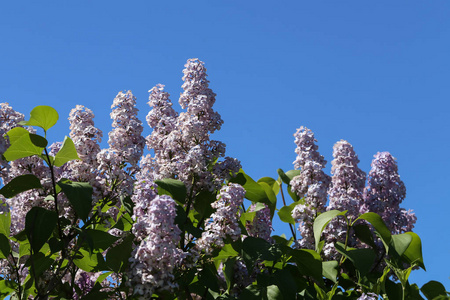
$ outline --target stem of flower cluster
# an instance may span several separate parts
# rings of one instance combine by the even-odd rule
[[[282,198],[283,204],[285,206],[286,206],[286,202],[284,196],[282,183],[280,183],[280,190]],[[292,235],[295,241],[296,240],[297,240],[295,231],[291,223],[289,223],[289,225]]]

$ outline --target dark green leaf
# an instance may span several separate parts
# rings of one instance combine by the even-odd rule
[[[323,261],[322,264],[322,275],[326,278],[336,283],[338,272],[337,267],[338,269],[338,262],[336,261]]]
[[[277,171],[278,174],[280,178],[285,184],[289,185],[291,180],[291,177],[290,179],[280,167]]]
[[[368,221],[375,229],[385,244],[385,245],[389,245],[391,241],[391,235],[390,231],[385,224],[381,217],[377,214],[372,212],[369,212],[362,215],[352,223],[355,223],[358,219],[362,219]]]
[[[31,133],[29,134],[31,142],[36,146],[40,148],[44,148],[48,145],[48,141],[43,137],[39,135]]]
[[[216,202],[216,192],[202,191],[196,195],[194,202],[194,207],[196,211],[200,214],[200,218],[206,218],[210,216],[214,211],[214,210],[211,206],[211,205],[215,200]]]
[[[445,288],[443,284],[437,281],[429,281],[428,283],[424,284],[420,290],[421,290],[428,300],[431,300],[439,296],[447,296],[447,294]]]
[[[28,239],[34,252],[37,253],[47,241],[50,237],[57,224],[57,220],[58,216],[54,211],[50,211],[40,207],[32,207],[26,216],[25,221],[25,230],[27,234]]]
[[[103,251],[112,246],[119,238],[112,235],[106,232],[100,230],[88,229],[90,230],[86,230],[86,234],[92,239],[93,243],[93,249]]]
[[[42,188],[40,181],[35,175],[31,174],[24,174],[26,175],[21,175],[14,178],[6,185],[0,189],[0,194],[7,198],[11,198],[22,192],[32,189],[38,188]]]
[[[357,224],[352,227],[354,230],[357,237],[364,243],[365,243],[370,246],[374,249],[378,249],[377,248],[374,242],[373,235],[373,234],[368,225],[364,224]]]
[[[223,267],[223,271],[227,286],[227,291],[230,291],[234,283],[234,269],[236,261],[236,258],[232,257],[232,258],[227,259]]]
[[[13,161],[22,158],[35,155],[41,155],[44,148],[36,146],[31,140],[29,132],[22,128],[15,127],[6,134],[9,136],[12,134],[14,142],[10,146],[3,155],[7,161]]]
[[[79,159],[78,154],[77,156],[77,151],[73,142],[70,138],[66,136],[64,140],[60,150],[55,155],[53,164],[57,167],[60,167],[66,163],[73,160]]]
[[[315,246],[316,250],[318,249],[318,245],[323,231],[330,221],[334,218],[341,215],[345,216],[346,212],[347,211],[341,212],[337,210],[331,210],[321,214],[315,219],[313,227],[315,242]]]
[[[186,187],[183,182],[179,180],[168,178],[161,180],[155,180],[155,182],[158,186],[158,191],[159,195],[168,195],[172,197],[172,198],[182,204],[186,203],[187,192]]]
[[[9,256],[11,249],[10,245],[9,240],[4,234],[0,234],[0,259],[5,258],[6,258]]]
[[[30,120],[20,122],[21,125],[36,126],[40,127],[46,131],[50,128],[55,125],[58,120],[59,117],[57,111],[53,108],[49,106],[36,106],[30,113]]]
[[[122,215],[113,227],[123,231],[128,231],[131,229],[134,222],[133,221],[128,213],[126,213]]]
[[[292,259],[296,264],[300,273],[301,273],[307,276],[311,276],[320,282],[322,281],[322,260],[320,256],[316,251],[308,249],[291,249],[289,253],[292,255]]]
[[[265,240],[260,238],[250,237],[250,236],[245,238],[242,244],[243,251],[249,255],[254,259],[259,259],[272,261],[276,259],[277,252],[272,251],[271,244]]]
[[[91,210],[92,206],[92,195],[93,189],[88,183],[80,182],[73,182],[67,179],[61,179],[58,183],[58,185],[62,190],[67,197],[72,206],[80,218],[84,221],[86,221]]]
[[[106,262],[110,269],[116,272],[120,272],[126,269],[127,265],[128,265],[128,261],[131,256],[133,240],[135,235],[129,234],[118,244],[113,247],[107,252],[106,257]]]
[[[375,252],[371,249],[349,249],[345,250],[342,243],[337,242],[335,245],[336,250],[350,260],[358,271],[364,276],[369,273],[370,270],[373,265],[376,258]]]
[[[122,206],[123,206],[125,210],[130,216],[133,215],[134,203],[131,198],[130,196],[121,196],[120,198]]]

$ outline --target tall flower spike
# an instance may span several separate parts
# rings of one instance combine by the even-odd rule
[[[224,239],[228,236],[235,242],[240,236],[241,232],[239,226],[238,212],[239,208],[243,202],[245,194],[244,188],[238,184],[231,183],[221,189],[216,201],[211,206],[217,210],[211,216],[212,221],[205,226],[205,230],[202,235],[197,241],[197,246],[199,250],[203,250],[207,253],[211,253],[216,246],[220,248],[224,246]]]
[[[176,204],[174,200],[168,196],[164,195],[162,196],[157,196],[149,203],[146,214],[141,216],[138,223],[134,224],[133,232],[138,232],[140,239],[140,243],[133,251],[130,260],[130,270],[128,285],[132,287],[135,295],[139,295],[143,299],[150,299],[152,295],[156,290],[161,291],[170,291],[177,287],[173,273],[176,268],[181,262],[185,255],[177,246],[180,240],[181,231],[174,223],[176,215]],[[142,229],[136,230],[135,226],[140,226]]]
[[[333,158],[331,172],[332,176],[331,185],[328,191],[329,197],[329,204],[326,210],[333,210],[348,211],[346,216],[352,220],[354,220],[358,217],[360,208],[363,201],[363,192],[365,184],[365,180],[366,174],[358,166],[359,160],[351,144],[346,141],[342,140],[333,145]],[[327,243],[324,247],[324,253],[326,257],[331,257],[338,253],[334,250],[334,243],[337,241],[344,242],[347,231],[346,224],[340,217],[332,220],[326,228],[325,235]],[[354,246],[357,240],[351,235],[348,241],[350,246]]]
[[[369,173],[367,185],[364,190],[364,204],[361,208],[361,214],[370,211],[380,214],[387,226],[394,233],[401,233],[412,230],[416,221],[416,216],[410,211],[400,208],[400,205],[406,196],[406,188],[398,173],[398,167],[395,158],[388,152],[378,152],[374,157],[371,165],[372,167]]]
[[[148,104],[152,108],[146,118],[148,124],[153,130],[151,134],[147,138],[147,148],[154,151],[154,156],[152,160],[152,167],[154,170],[154,175],[156,179],[175,177],[177,173],[177,165],[176,161],[178,157],[183,151],[177,141],[179,138],[179,132],[177,132],[177,119],[178,115],[172,107],[172,104],[169,98],[170,94],[164,91],[164,85],[158,84],[149,91],[150,95]]]
[[[145,145],[145,140],[141,134],[143,130],[142,123],[137,117],[136,99],[130,91],[125,93],[119,92],[115,98],[111,107],[112,109],[111,115],[113,129],[109,134],[109,149],[102,149],[97,156],[97,160],[99,163],[99,169],[101,173],[101,180],[102,184],[110,184],[115,181],[122,182],[122,187],[125,193],[132,194],[133,176],[138,170],[138,162],[142,156]]]
[[[324,211],[327,200],[327,191],[331,178],[322,171],[326,164],[326,160],[319,154],[313,132],[309,129],[301,126],[294,135],[297,147],[295,151],[298,155],[294,163],[294,167],[301,170],[300,174],[292,179],[290,183],[292,187],[292,192],[296,193],[299,197],[304,197],[304,203],[296,206],[292,212],[292,216],[299,224],[299,228],[302,238],[298,242],[298,246],[305,248],[314,249],[313,223],[316,216],[320,213]]]

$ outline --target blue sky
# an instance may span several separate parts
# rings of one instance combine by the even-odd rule
[[[301,125],[309,127],[316,135],[320,151],[328,161],[329,174],[333,143],[341,139],[348,140],[354,147],[361,161],[360,167],[368,173],[374,153],[389,150],[398,160],[400,176],[407,186],[407,197],[402,207],[413,209],[418,217],[415,231],[422,237],[426,272],[416,271],[411,276],[411,280],[421,285],[432,279],[442,281],[450,291],[450,247],[448,225],[450,207],[448,192],[449,173],[450,89],[450,2],[442,0],[430,1],[239,1],[224,1],[176,1],[155,3],[150,1],[89,1],[1,2],[0,7],[0,102],[8,102],[17,110],[27,115],[35,105],[51,105],[59,111],[61,120],[50,138],[61,141],[69,132],[67,119],[70,109],[78,103],[91,108],[96,115],[96,125],[102,129],[106,138],[111,126],[109,116],[111,101],[119,91],[130,89],[138,99],[141,121],[148,112],[148,90],[158,83],[165,84],[177,109],[183,67],[187,59],[197,57],[206,63],[212,90],[217,94],[216,108],[225,122],[221,131],[212,137],[227,143],[227,154],[239,158],[246,172],[256,179],[263,176],[276,177],[276,168],[291,169],[295,158],[293,134]],[[289,233],[288,228],[276,223],[277,233]],[[147,125],[144,134],[151,131]]]

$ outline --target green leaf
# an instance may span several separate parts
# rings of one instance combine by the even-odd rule
[[[370,270],[373,265],[376,258],[375,252],[371,249],[349,249],[345,250],[344,245],[338,241],[335,245],[335,249],[340,253],[350,260],[358,271],[364,276],[369,273]]]
[[[229,292],[232,287],[234,283],[234,269],[236,261],[236,258],[234,257],[227,259],[224,265],[223,266],[223,271],[227,286],[227,291]]]
[[[320,256],[316,251],[308,249],[290,249],[288,254],[292,255],[292,259],[296,264],[300,273],[305,275],[314,277],[317,281],[322,282],[322,260]]]
[[[325,278],[329,279],[335,283],[336,283],[337,279],[338,271],[337,269],[339,264],[338,263],[337,261],[323,261],[322,264],[322,274]]]
[[[211,205],[216,199],[216,192],[202,191],[196,195],[195,199],[194,204],[193,204],[196,211],[200,214],[200,218],[206,218],[210,216],[214,211],[214,210],[211,206]]]
[[[67,179],[62,178],[58,183],[58,185],[62,190],[67,197],[72,206],[80,218],[84,221],[86,221],[88,217],[92,207],[92,195],[93,189],[88,183],[80,182],[73,182]]]
[[[258,183],[263,182],[269,185],[276,196],[279,192],[280,188],[280,184],[274,179],[270,177],[262,177],[257,181]]]
[[[93,243],[93,249],[103,251],[112,246],[119,238],[112,235],[106,232],[100,230],[88,229],[90,230],[86,230],[86,234],[92,239]]]
[[[377,248],[374,242],[373,235],[373,234],[368,225],[364,224],[358,224],[353,226],[352,227],[357,237],[364,243],[370,246],[374,249],[378,249]]]
[[[5,297],[15,292],[16,290],[17,285],[14,281],[6,280],[2,280],[4,279],[0,280],[0,296]]]
[[[294,202],[287,206],[283,206],[277,213],[280,218],[281,221],[295,225],[295,221],[292,217],[292,210],[300,203],[296,202]]]
[[[258,184],[262,187],[266,195],[266,199],[270,200],[267,202],[268,201],[262,202],[267,204],[271,212],[271,216],[272,218],[275,212],[277,199],[272,189],[267,183],[263,182],[260,182],[256,184]]]
[[[122,206],[126,212],[130,215],[133,215],[134,203],[131,198],[130,196],[121,196],[120,199]]]
[[[282,300],[283,298],[282,294],[278,286],[274,285],[270,285],[268,286],[267,287],[267,299],[270,300]]]
[[[424,284],[420,290],[425,295],[428,300],[430,300],[434,299],[439,296],[447,296],[447,294],[444,286],[440,282],[436,281],[429,281],[428,283]]]
[[[399,234],[395,235],[392,235],[391,246],[392,244],[394,246],[389,249],[393,248],[399,256],[402,256],[409,246],[412,241],[412,236],[407,234]]]
[[[102,271],[107,269],[103,256],[99,253],[91,253],[87,250],[82,248],[83,249],[79,249],[79,253],[75,256],[74,262],[76,266],[83,270],[87,272],[93,272]]]
[[[278,170],[277,168],[277,172],[279,176],[282,181],[283,182],[288,185],[290,184],[291,178],[290,179],[280,167]]]
[[[347,211],[341,212],[337,210],[331,210],[321,214],[315,219],[313,227],[315,242],[315,247],[317,251],[318,247],[320,241],[321,235],[323,231],[330,221],[334,218],[341,215],[345,216],[345,215]]]
[[[37,253],[47,241],[51,235],[56,226],[58,216],[54,211],[50,211],[40,207],[32,207],[26,216],[25,221],[25,230],[29,241],[32,248],[35,253]]]
[[[30,113],[30,120],[26,121],[23,121],[19,123],[21,125],[36,126],[40,127],[46,131],[50,128],[55,125],[59,118],[57,111],[53,108],[49,106],[36,106]]]
[[[357,220],[362,219],[368,221],[375,229],[385,244],[385,245],[389,245],[391,241],[391,235],[390,231],[385,224],[381,217],[377,214],[372,212],[368,212],[358,217],[353,223],[354,225]]]
[[[134,222],[133,221],[128,213],[126,213],[122,215],[113,227],[123,231],[128,231],[131,229]]]
[[[73,160],[79,159],[76,148],[73,142],[70,138],[66,136],[60,149],[55,155],[53,164],[57,167],[60,167],[66,163]]]
[[[113,247],[109,249],[106,255],[106,262],[109,268],[115,272],[120,272],[126,269],[127,265],[128,265],[128,261],[131,256],[133,240],[134,240],[134,234],[129,234],[118,244]]]
[[[30,133],[26,130],[22,128],[17,127],[12,129],[7,133],[8,137],[14,141],[10,146],[4,153],[3,155],[7,161],[13,161],[18,159],[35,155],[41,155],[44,147],[40,147],[35,145],[31,139]],[[36,138],[32,139],[36,142]]]
[[[164,178],[166,179],[159,180],[155,180],[155,182],[158,186],[158,194],[161,195],[168,195],[170,196],[175,200],[182,204],[186,203],[187,192],[186,187],[182,181],[174,179],[168,178]]]
[[[409,246],[403,254],[403,256],[407,261],[407,262],[411,264],[415,263],[423,269],[426,270],[423,260],[422,251],[421,239],[420,238],[416,233],[410,232],[406,232],[405,234],[411,235],[412,239],[409,245]]]
[[[7,198],[11,198],[22,192],[32,189],[38,188],[42,188],[40,181],[35,175],[31,174],[24,174],[26,175],[21,175],[14,178],[6,185],[0,189],[0,194]]]
[[[4,234],[7,237],[9,237],[10,233],[11,218],[10,213],[3,213],[1,214],[0,215],[0,234]]]
[[[272,251],[271,244],[263,239],[249,236],[244,239],[242,246],[242,250],[254,259],[268,260],[272,261],[276,259],[276,253]]]
[[[10,245],[9,240],[4,234],[0,234],[0,259],[6,258],[9,256],[11,249]]]

